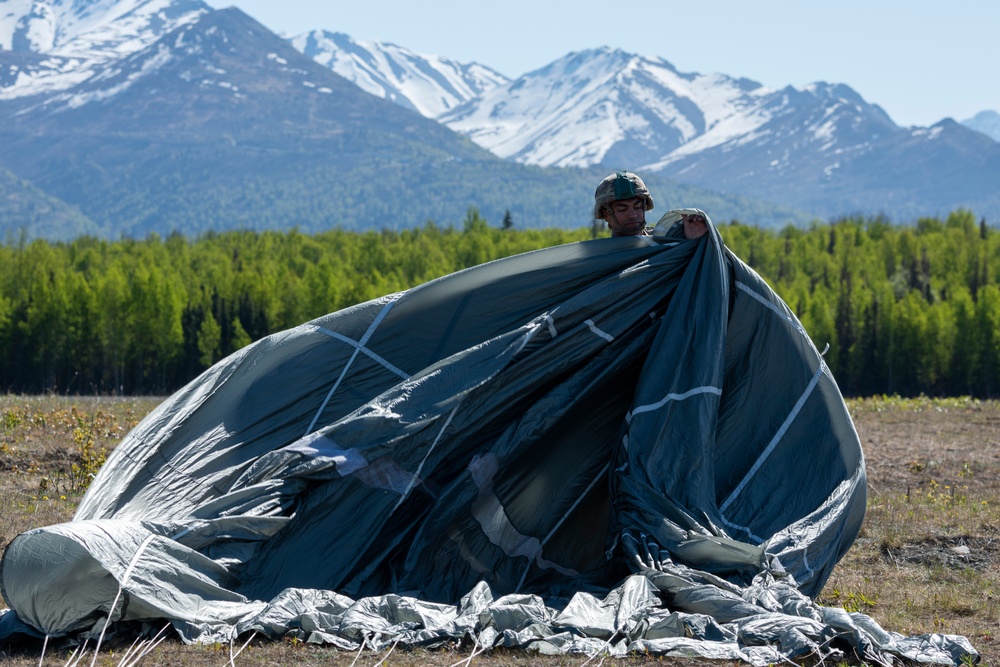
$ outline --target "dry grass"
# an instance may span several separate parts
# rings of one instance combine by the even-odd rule
[[[675,667],[737,667],[738,663],[688,659],[670,660],[648,656],[638,656],[612,660],[598,658],[590,661],[584,656],[544,656],[519,650],[501,649],[473,655],[472,646],[435,650],[397,648],[378,652],[366,651],[362,654],[340,651],[327,647],[255,640],[231,662],[238,667],[249,667],[283,665],[337,667],[373,667],[377,665],[391,667],[463,667],[468,664],[480,667],[526,667],[537,665],[548,667],[595,667],[604,664],[612,664],[616,667],[628,667],[657,664]],[[141,659],[140,667],[176,667],[180,665],[196,667],[227,667],[230,663],[230,646],[186,646],[175,641],[168,641]],[[14,655],[0,661],[6,667],[35,667],[40,659],[36,651],[34,655]],[[118,666],[126,646],[119,646],[113,653],[103,649],[95,664],[104,667]],[[61,650],[57,655],[46,656],[44,666],[66,665],[70,652]],[[89,666],[92,655],[85,655],[79,667]],[[235,646],[233,652],[239,651],[240,647]]]
[[[849,403],[865,449],[869,478],[869,508],[859,539],[834,571],[818,602],[867,612],[886,628],[908,635],[935,632],[965,635],[982,654],[983,664],[1000,664],[1000,525],[1000,402],[959,399],[921,399],[866,399]]]
[[[52,396],[35,397],[0,396],[0,543],[5,545],[18,534],[35,527],[69,521],[87,486],[107,455],[133,426],[161,401],[156,398],[65,397]]]
[[[860,537],[836,569],[818,601],[870,614],[887,629],[909,635],[936,632],[966,635],[981,653],[984,664],[1000,664],[1000,506],[1000,401],[873,398],[849,402],[865,450],[869,476],[869,509]],[[16,534],[32,528],[69,520],[92,473],[123,435],[160,401],[156,398],[0,397],[0,543],[7,544]],[[431,651],[422,649],[356,654],[289,641],[254,641],[233,662],[241,667],[256,665],[450,665],[475,664],[502,667],[541,664],[552,666],[601,664],[579,656],[544,657],[522,651],[497,650],[474,656],[471,645]],[[170,638],[142,658],[140,665],[229,665],[232,646],[185,646]],[[617,665],[721,665],[717,662],[637,656],[613,662]],[[94,664],[120,665],[129,645],[110,637]],[[0,663],[14,667],[39,665],[38,651],[5,654],[0,646]],[[49,648],[44,665],[67,665],[69,650],[55,646]],[[91,665],[92,654],[78,664]]]

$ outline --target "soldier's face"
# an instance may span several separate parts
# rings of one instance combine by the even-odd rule
[[[645,226],[645,199],[641,197],[613,201],[607,205],[607,211],[604,219],[608,224],[613,236],[631,236],[641,234]]]

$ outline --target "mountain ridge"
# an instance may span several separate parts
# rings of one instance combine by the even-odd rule
[[[315,30],[291,38],[292,45],[303,54],[353,82],[365,91],[416,111],[429,118],[435,118],[441,114],[495,86],[508,81],[507,77],[478,63],[464,63],[434,55],[420,54],[391,43],[368,41],[355,41],[346,34],[320,30]]]
[[[1000,113],[992,110],[985,110],[980,112],[968,119],[961,121],[961,124],[974,130],[982,133],[1000,143]]]
[[[751,80],[679,71],[666,60],[603,47],[578,51],[512,81],[485,66],[417,53],[386,42],[356,42],[346,35],[320,30],[282,39],[237,9],[211,10],[199,0],[35,0],[38,6],[15,0],[0,18],[0,40],[20,34],[25,50],[0,52],[0,167],[84,217],[99,233],[135,235],[231,228],[411,227],[431,220],[454,225],[472,206],[494,221],[510,211],[523,226],[587,225],[594,184],[610,170],[635,169],[673,205],[706,207],[714,217],[772,226],[860,212],[906,219],[967,206],[986,216],[1000,215],[1000,200],[990,184],[1000,173],[996,142],[954,121],[929,128],[901,128],[845,84],[814,83],[802,88],[771,89]],[[32,21],[45,19],[44,7],[90,17],[48,40]],[[35,53],[32,46],[51,44],[52,54]],[[363,216],[348,209],[368,206]]]
[[[1000,182],[1000,144],[980,141],[981,135],[946,119],[930,130],[898,127],[879,105],[868,102],[848,85],[815,82],[801,88],[770,89],[748,79],[680,72],[665,60],[604,48],[572,53],[541,69],[490,90],[438,119],[504,158],[541,166],[625,165],[643,174],[656,173],[687,184],[774,201],[825,218],[857,213],[903,219],[964,207],[993,218],[1000,217],[1000,199],[991,183]],[[926,185],[928,180],[952,185],[949,190]]]
[[[594,186],[605,174],[599,169],[541,169],[505,161],[434,120],[368,93],[294,49],[292,45],[235,8],[204,14],[70,88],[45,95],[26,96],[0,104],[0,165],[93,220],[110,236],[181,232],[192,234],[235,228],[317,231],[331,227],[358,229],[415,227],[434,219],[440,224],[459,224],[472,206],[489,220],[499,221],[509,210],[520,227],[588,225]],[[654,179],[672,199],[718,202],[718,213],[733,217],[766,216],[779,223],[804,220],[802,212],[764,205],[745,198],[723,196]]]
[[[434,117],[502,158],[539,166],[627,168],[718,191],[766,199],[826,218],[858,213],[910,220],[929,213],[970,207],[991,218],[1000,217],[1000,202],[989,182],[1000,177],[997,146],[979,141],[968,129],[991,136],[990,111],[963,122],[962,128],[940,123],[928,128],[898,126],[878,104],[870,103],[847,84],[818,81],[802,87],[768,88],[750,79],[679,71],[663,57],[648,57],[604,47],[570,53],[541,68],[495,86]],[[949,191],[927,186],[926,179],[954,184]],[[936,141],[944,127],[949,140]]]

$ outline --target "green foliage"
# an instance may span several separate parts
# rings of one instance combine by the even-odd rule
[[[802,322],[820,351],[830,345],[825,357],[842,390],[849,395],[898,394],[997,396],[1000,391],[997,341],[1000,336],[998,271],[1000,267],[1000,241],[997,233],[976,220],[974,214],[960,209],[943,220],[922,217],[914,226],[893,226],[883,219],[850,218],[827,224],[814,223],[808,230],[788,228],[778,233],[734,223],[719,227],[725,241],[736,254],[753,266],[786,301]]]
[[[102,422],[107,421],[107,416],[99,410],[96,415],[88,416],[81,413],[74,407],[71,412],[77,423],[72,432],[73,441],[76,445],[79,462],[72,464],[69,474],[69,490],[73,492],[82,492],[86,490],[97,473],[103,465],[107,458],[107,450],[102,447],[98,447],[95,441],[98,437]]]
[[[209,232],[191,240],[179,234],[113,242],[86,235],[64,243],[25,239],[0,246],[0,391],[30,392],[159,394],[174,390],[219,359],[267,335],[360,302],[405,289],[473,265],[530,250],[590,238],[596,230],[533,229],[501,224],[493,228],[477,207],[468,207],[459,228],[429,222],[415,229],[352,232],[336,228],[310,235],[297,230]],[[883,219],[846,219],[827,224],[769,230],[733,222],[719,227],[727,245],[771,284],[801,320],[847,395],[1000,395],[1000,235],[966,211],[956,211],[944,221],[927,217],[913,226],[892,226]]]
[[[200,354],[198,358],[200,363],[206,367],[212,364],[214,360],[220,356],[222,331],[211,312],[203,318],[197,334],[197,346]]]
[[[869,614],[877,607],[878,594],[867,591],[842,591],[834,587],[828,594],[829,599],[829,604],[838,605],[848,612],[859,612]]]
[[[308,236],[298,231],[207,233],[193,240],[175,233],[163,239],[154,234],[141,241],[124,239],[116,243],[85,236],[69,242],[30,241],[0,246],[0,391],[146,394],[171,392],[223,357],[267,335],[351,305],[412,287],[451,272],[505,256],[589,237],[589,230],[504,230],[491,227],[475,207],[469,207],[461,229],[442,228],[431,222],[417,229],[358,233],[335,229]]]

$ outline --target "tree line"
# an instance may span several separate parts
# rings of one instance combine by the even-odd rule
[[[157,394],[177,389],[219,359],[257,339],[333,311],[487,261],[538,248],[593,238],[597,228],[522,230],[507,215],[501,228],[490,227],[473,207],[459,229],[428,223],[419,229],[354,232],[335,229],[319,233],[238,231],[110,241],[87,236],[64,242],[22,239],[0,245],[0,391],[24,393]],[[1000,234],[962,209],[944,219],[925,218],[910,226],[893,225],[883,218],[851,218],[773,231],[732,222],[719,227],[727,246],[766,279],[802,321],[846,394],[1000,396]]]

